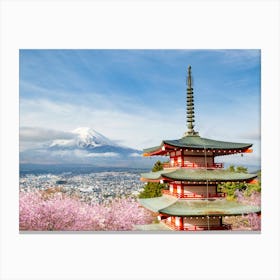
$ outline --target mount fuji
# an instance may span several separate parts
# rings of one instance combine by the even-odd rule
[[[113,141],[99,133],[93,129],[86,127],[81,127],[72,131],[73,135],[73,139],[59,139],[53,140],[51,144],[49,145],[48,150],[53,151],[81,150],[79,151],[81,152],[85,151],[88,152],[87,157],[100,157],[104,156],[106,157],[129,156],[141,156],[141,151],[123,146],[119,145]]]
[[[64,139],[53,139],[40,147],[30,149],[20,152],[20,163],[31,163],[40,164],[44,163],[49,164],[63,164],[67,163],[82,164],[90,164],[98,166],[131,166],[131,164],[138,166],[147,166],[147,159],[142,157],[142,151],[124,146],[118,144],[91,128],[85,127],[80,127],[70,132],[71,137]]]

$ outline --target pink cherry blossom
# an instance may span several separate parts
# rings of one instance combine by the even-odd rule
[[[235,196],[237,197],[237,201],[241,203],[246,203],[244,204],[250,205],[261,206],[261,193],[259,192],[254,192],[249,196],[245,196],[243,192],[238,190],[235,191]],[[261,215],[255,213],[251,213],[245,216],[244,216],[249,224],[249,226],[251,229],[252,230],[261,230]]]
[[[43,231],[94,231],[107,230],[111,231],[132,230],[134,225],[141,224],[151,223],[154,218],[152,214],[142,207],[133,199],[116,199],[110,204],[90,204],[81,201],[77,198],[70,197],[58,192],[47,197],[37,191],[20,192],[19,197],[19,224],[20,230]]]

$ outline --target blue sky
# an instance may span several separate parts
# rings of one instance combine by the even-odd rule
[[[185,104],[187,67],[191,64],[194,83],[195,115],[195,129],[203,137],[219,140],[253,143],[255,152],[246,159],[248,163],[260,162],[260,116],[261,106],[260,79],[260,50],[20,50],[19,56],[20,104],[21,149],[38,145],[51,139],[51,137],[64,135],[78,127],[90,127],[120,144],[139,149],[157,145],[164,139],[176,139],[182,137],[186,129]],[[37,136],[45,129],[56,133],[47,133],[50,137],[41,138]]]

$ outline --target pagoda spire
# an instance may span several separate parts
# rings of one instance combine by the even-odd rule
[[[188,67],[187,87],[187,91],[186,110],[186,117],[187,127],[188,129],[184,136],[198,135],[198,132],[195,132],[194,129],[194,101],[193,94],[192,81],[191,70],[191,66]]]

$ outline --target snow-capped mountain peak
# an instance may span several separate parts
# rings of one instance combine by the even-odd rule
[[[80,127],[72,131],[59,134],[59,138],[56,138],[49,144],[40,148],[26,150],[21,153],[21,162],[40,162],[43,160],[44,162],[61,163],[88,163],[103,166],[124,166],[142,162],[141,151],[135,149],[120,145],[109,139],[93,129],[86,127]]]
[[[76,147],[81,148],[93,148],[101,146],[118,146],[118,145],[93,129],[88,127],[80,127],[70,132],[73,133],[73,139],[57,139],[52,142],[50,146],[51,147],[63,147],[68,148],[76,146]]]
[[[116,144],[112,141],[107,138],[93,129],[86,127],[81,127],[72,131],[72,133],[76,134],[76,144],[80,147],[96,147],[104,145],[109,145],[116,146]]]

